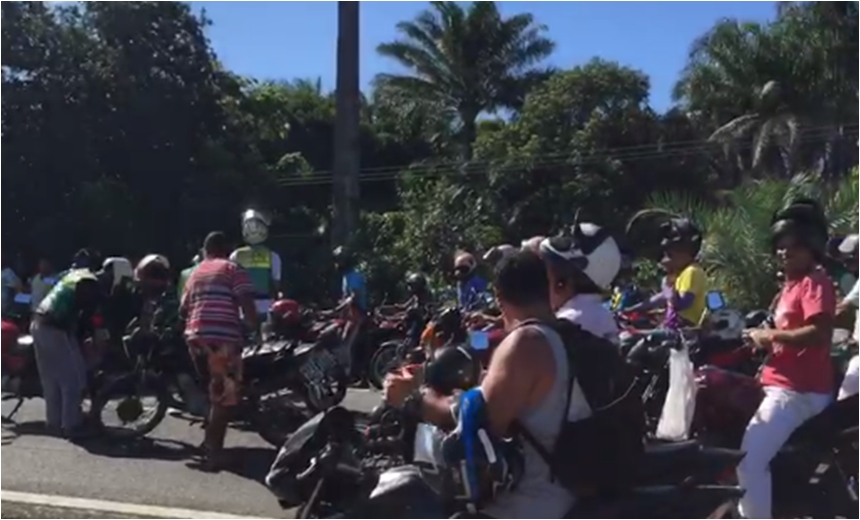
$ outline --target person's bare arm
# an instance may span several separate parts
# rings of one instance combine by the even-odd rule
[[[491,430],[500,435],[505,435],[514,421],[526,408],[542,399],[552,386],[555,367],[552,353],[543,335],[538,331],[527,329],[520,329],[507,337],[494,353],[491,363],[483,380],[481,388],[487,407]],[[443,428],[449,428],[455,426],[455,419],[452,414],[453,397],[439,395],[430,388],[422,388],[421,416],[423,420]]]
[[[255,301],[253,295],[248,293],[240,295],[238,302],[249,327],[254,331],[259,331],[259,321]]]
[[[456,426],[456,420],[453,415],[452,411],[452,407],[457,396],[444,396],[437,393],[429,388],[425,387],[421,389],[423,400],[421,411],[422,420],[446,430],[450,430]]]
[[[543,399],[554,383],[555,361],[546,339],[539,331],[530,328],[516,330],[502,342],[495,352],[481,387],[487,408],[492,431],[500,436],[506,434],[512,424],[528,406],[533,405]]]
[[[252,282],[245,269],[237,268],[233,273],[233,293],[246,321],[247,325],[255,332],[259,332],[259,321],[257,313]]]
[[[834,317],[830,314],[819,314],[808,320],[808,324],[796,329],[790,330],[777,330],[773,331],[773,341],[786,345],[794,347],[803,348],[811,346],[830,344],[833,327]]]

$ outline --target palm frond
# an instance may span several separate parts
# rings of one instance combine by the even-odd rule
[[[684,214],[691,215],[706,233],[700,260],[710,276],[712,286],[725,292],[736,306],[748,309],[761,307],[769,303],[776,291],[775,265],[769,247],[771,221],[774,213],[799,196],[813,197],[823,203],[834,232],[856,232],[858,215],[858,179],[856,173],[834,186],[825,185],[816,174],[800,174],[788,179],[749,180],[732,191],[724,204],[709,205],[692,198],[671,193],[657,194],[650,200],[649,209],[639,212],[638,218],[645,218],[649,215]]]
[[[719,128],[710,135],[709,140],[715,142],[721,142],[735,140],[747,133],[752,127],[758,123],[760,119],[760,115],[755,113],[740,116],[730,121]]]

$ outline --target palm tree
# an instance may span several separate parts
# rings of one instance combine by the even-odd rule
[[[381,74],[376,77],[376,86],[399,90],[414,99],[425,99],[457,117],[461,126],[460,135],[464,158],[470,159],[476,134],[476,120],[481,113],[515,105],[523,99],[523,91],[547,73],[536,66],[551,54],[555,46],[553,41],[544,36],[547,27],[536,23],[529,13],[503,18],[494,2],[474,2],[465,8],[455,2],[431,2],[432,8],[421,12],[414,20],[397,24],[402,39],[379,45],[376,50],[382,55],[394,59],[410,71],[407,75]]]
[[[790,179],[772,179],[748,180],[727,195],[727,200],[720,204],[711,204],[675,194],[659,194],[653,197],[645,213],[653,212],[689,215],[706,231],[702,254],[702,265],[708,270],[712,286],[725,292],[732,301],[733,305],[743,309],[761,308],[771,301],[777,288],[773,255],[769,249],[771,221],[773,214],[799,195],[813,197],[823,204],[834,233],[856,233],[858,221],[858,178],[856,168],[852,175],[842,178],[837,186],[825,185],[817,175],[797,175]]]
[[[756,111],[739,116],[720,127],[711,134],[708,140],[728,146],[743,138],[752,138],[752,156],[750,165],[753,170],[759,170],[765,166],[772,170],[777,169],[781,172],[783,177],[789,177],[793,172],[795,161],[795,155],[800,135],[800,117],[783,98],[780,84],[775,81],[770,81],[762,87]],[[765,163],[765,158],[778,157],[778,161]]]
[[[844,132],[840,127],[847,121],[856,122],[857,106],[853,94],[856,90],[856,80],[845,80],[856,76],[857,48],[856,18],[836,13],[837,8],[820,5],[824,2],[783,9],[780,17],[771,24],[744,23],[733,20],[723,20],[693,44],[689,60],[674,93],[685,109],[705,116],[714,130],[710,140],[722,144],[727,153],[739,163],[741,171],[750,168],[780,171],[785,178],[818,162],[826,165],[832,163],[832,145]]]

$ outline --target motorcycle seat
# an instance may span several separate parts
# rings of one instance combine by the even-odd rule
[[[334,323],[327,326],[320,331],[316,341],[326,348],[332,348],[338,346],[342,340],[341,333],[343,328],[339,325]]]
[[[791,436],[786,444],[786,448],[790,449],[792,446],[803,445],[825,447],[842,435],[844,431],[857,428],[860,405],[858,405],[858,394],[844,399],[834,402],[823,411],[800,426]]]
[[[678,471],[688,471],[688,462],[701,450],[701,446],[695,441],[684,441],[680,442],[655,444],[646,446],[642,461],[637,468],[636,482],[642,484],[656,484],[668,479],[674,473]]]
[[[637,467],[636,482],[643,485],[671,484],[691,479],[696,482],[711,482],[729,467],[733,466],[742,460],[744,453],[739,450],[703,446],[695,443],[685,442],[678,446],[671,445],[656,454],[646,452],[644,459]]]
[[[682,453],[688,453],[694,451],[698,451],[701,449],[701,445],[695,440],[685,440],[685,441],[661,443],[650,444],[645,447],[645,453],[646,457],[655,457],[675,455]]]

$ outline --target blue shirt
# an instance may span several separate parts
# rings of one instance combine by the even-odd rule
[[[342,279],[342,298],[346,298],[351,294],[355,294],[355,301],[358,307],[363,310],[367,310],[367,302],[366,281],[364,275],[357,270],[353,269],[345,274]]]
[[[470,311],[475,310],[481,306],[484,294],[488,291],[488,285],[486,281],[478,276],[473,276],[468,279],[457,284],[457,292],[458,304],[461,309],[465,311]]]

